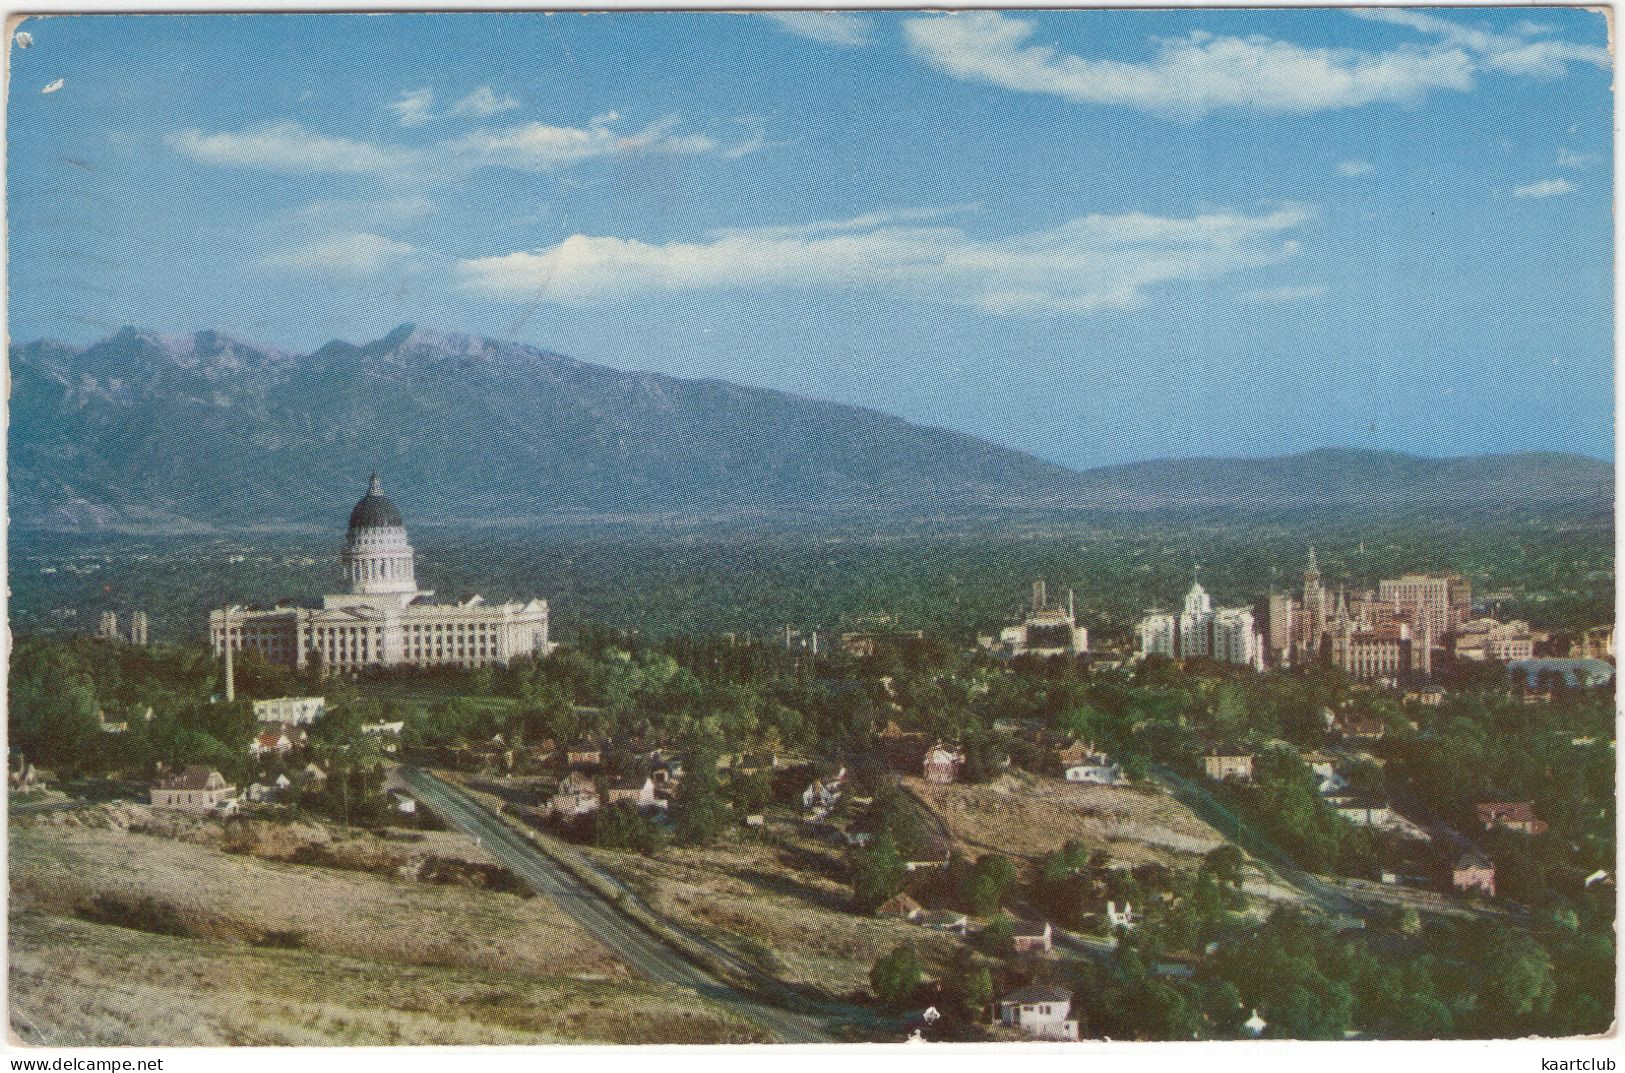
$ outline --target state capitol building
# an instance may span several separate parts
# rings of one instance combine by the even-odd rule
[[[368,491],[351,512],[341,562],[349,591],[323,596],[319,607],[280,604],[272,609],[232,606],[210,613],[210,637],[214,651],[255,649],[271,662],[305,669],[315,658],[328,669],[348,671],[369,667],[479,667],[506,663],[516,657],[549,652],[549,605],[544,599],[489,605],[478,595],[458,603],[431,603],[432,592],[417,588],[413,554],[399,510],[383,493],[375,474]]]

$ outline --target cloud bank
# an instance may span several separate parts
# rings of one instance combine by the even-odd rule
[[[536,172],[552,171],[598,158],[639,154],[741,157],[764,145],[760,128],[750,123],[747,133],[730,139],[679,131],[676,118],[668,118],[634,132],[620,133],[611,124],[619,118],[613,112],[582,127],[557,126],[535,122],[494,129],[482,128],[423,147],[377,143],[320,134],[288,120],[231,132],[206,133],[195,129],[180,131],[167,139],[172,148],[197,161],[213,165],[252,168],[294,174],[347,173],[419,177],[441,172],[464,172],[486,166]],[[487,102],[476,107],[495,107]]]
[[[1481,71],[1546,78],[1562,77],[1572,62],[1608,67],[1607,49],[1540,37],[1540,27],[1524,26],[1519,34],[1489,34],[1440,18],[1406,10],[1364,9],[1352,14],[1407,27],[1434,39],[1423,45],[1404,45],[1384,51],[1303,46],[1261,35],[1231,36],[1199,32],[1155,41],[1155,54],[1143,61],[1091,59],[1033,41],[1038,23],[988,10],[908,19],[903,26],[910,49],[927,64],[958,79],[1085,104],[1127,107],[1177,118],[1196,119],[1224,109],[1281,114],[1305,114],[1379,104],[1413,105],[1435,91],[1468,91]]]
[[[462,287],[495,299],[583,304],[654,294],[759,289],[885,290],[918,298],[934,298],[996,314],[1078,313],[1139,308],[1156,288],[1173,283],[1210,281],[1293,257],[1300,245],[1292,236],[1314,217],[1309,207],[1290,205],[1255,214],[1219,209],[1183,219],[1135,213],[1081,216],[1051,229],[989,239],[973,237],[957,226],[917,226],[907,221],[928,210],[873,214],[844,221],[719,232],[702,241],[656,244],[610,236],[574,235],[549,248],[462,260],[453,268]]]

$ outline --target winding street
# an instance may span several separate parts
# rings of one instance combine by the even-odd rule
[[[403,767],[398,775],[420,802],[458,830],[479,840],[482,847],[565,913],[635,971],[655,981],[686,988],[743,1016],[769,1031],[777,1042],[808,1044],[833,1042],[812,1018],[765,1003],[712,974],[674,948],[528,842],[511,825],[462,790],[424,771]]]

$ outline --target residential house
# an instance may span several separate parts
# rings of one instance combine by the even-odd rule
[[[1344,737],[1352,740],[1369,741],[1381,740],[1386,731],[1386,725],[1380,717],[1369,713],[1353,711],[1347,711],[1337,714],[1333,727]]]
[[[281,724],[305,725],[315,722],[325,714],[325,697],[283,697],[252,702],[256,721]]]
[[[1036,921],[1018,920],[1013,923],[1012,929],[1014,948],[1017,953],[1049,953],[1053,947],[1053,939],[1052,926],[1046,921]]]
[[[910,922],[917,920],[925,911],[918,901],[904,891],[883,902],[876,911],[877,916],[891,917]]]
[[[293,787],[293,782],[286,773],[279,773],[275,778],[267,782],[256,782],[250,785],[245,792],[246,800],[255,803],[271,803],[283,797]]]
[[[233,800],[236,788],[225,781],[218,771],[213,771],[202,765],[190,765],[176,776],[155,780],[150,790],[152,807],[202,814],[224,808]]]
[[[250,753],[257,758],[272,754],[281,757],[308,743],[308,736],[302,728],[294,724],[281,724],[275,727],[261,732],[253,740],[250,745]]]
[[[995,1024],[1020,1031],[1034,1039],[1055,1040],[1077,1040],[1079,1036],[1079,1023],[1071,1015],[1072,992],[1048,985],[1029,985],[1006,994],[997,1003]]]
[[[804,810],[816,814],[821,814],[834,807],[842,795],[842,783],[832,780],[815,780],[803,790],[802,801]]]
[[[922,762],[922,774],[926,782],[941,784],[948,784],[957,781],[966,760],[965,754],[959,749],[949,747],[939,742],[925,753]]]
[[[621,801],[630,801],[640,809],[653,806],[655,802],[655,784],[653,778],[646,776],[641,779],[634,776],[614,780],[609,783],[606,789],[607,804],[614,804]]]
[[[1131,903],[1125,902],[1120,911],[1114,901],[1107,901],[1107,922],[1110,929],[1132,930],[1136,925],[1135,915]]]
[[[1087,763],[1097,756],[1098,752],[1092,743],[1081,742],[1075,739],[1071,739],[1066,746],[1056,749],[1054,753],[1058,769],[1064,772],[1069,768]]]
[[[360,728],[361,735],[378,738],[381,751],[391,754],[396,753],[399,748],[399,740],[404,728],[404,721],[393,721],[368,724],[363,724]]]
[[[1455,890],[1464,893],[1481,893],[1491,897],[1495,897],[1495,869],[1493,863],[1487,858],[1475,852],[1468,852],[1458,859],[1452,873],[1452,885]]]
[[[1535,816],[1531,802],[1487,802],[1476,805],[1477,818],[1486,830],[1502,828],[1530,835],[1537,836],[1546,832],[1549,826]]]
[[[1208,778],[1217,781],[1232,779],[1240,781],[1252,781],[1254,756],[1236,749],[1219,748],[1210,750],[1203,755],[1204,772]]]
[[[651,776],[658,785],[673,784],[681,780],[683,775],[682,759],[658,750],[649,757]]]
[[[328,776],[315,762],[308,764],[301,770],[299,780],[303,788],[318,790],[326,783]]]
[[[916,922],[930,930],[943,931],[965,936],[968,930],[968,918],[965,914],[950,910],[933,910],[922,913],[916,918]]]
[[[1125,782],[1121,766],[1111,763],[1105,756],[1095,756],[1082,763],[1073,765],[1064,769],[1064,777],[1068,782],[1115,786]]]
[[[1395,815],[1389,803],[1377,799],[1342,796],[1327,799],[1338,814],[1347,820],[1358,825],[1381,828],[1393,823]]]
[[[562,780],[550,801],[550,808],[553,815],[568,819],[591,813],[599,808],[600,800],[595,784],[591,778],[580,772],[573,772]]]
[[[467,758],[483,770],[506,772],[511,771],[514,765],[515,753],[501,734],[496,734],[488,741],[480,745],[469,747],[466,751]]]
[[[571,767],[595,767],[602,764],[602,748],[601,744],[590,739],[582,739],[570,745],[566,750],[566,764]]]

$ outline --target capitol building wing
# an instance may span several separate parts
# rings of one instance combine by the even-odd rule
[[[413,553],[401,515],[373,475],[368,492],[352,511],[340,562],[349,591],[324,596],[319,606],[280,605],[272,608],[230,606],[210,613],[210,637],[214,651],[255,649],[272,662],[304,669],[316,658],[326,668],[349,671],[369,667],[477,667],[504,664],[513,658],[549,652],[549,606],[544,599],[488,605],[479,595],[457,603],[432,603],[433,592],[417,588]]]

